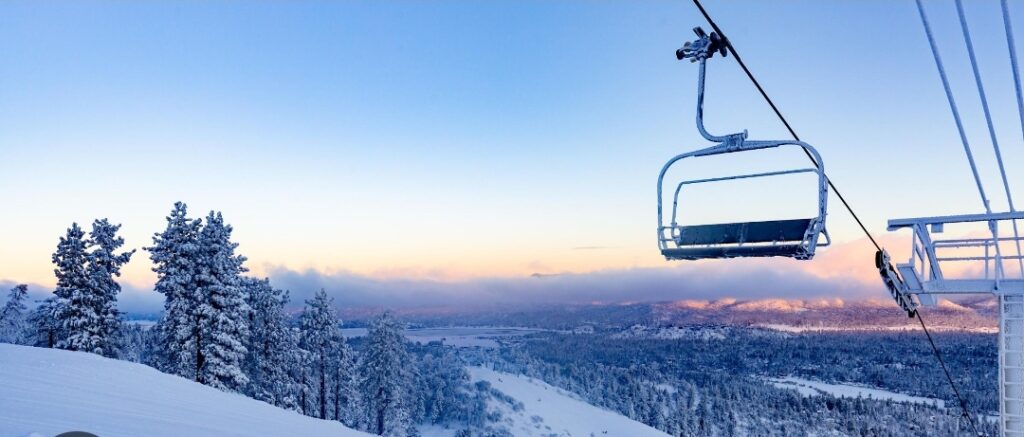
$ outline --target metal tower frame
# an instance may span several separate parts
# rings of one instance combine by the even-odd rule
[[[938,295],[992,293],[999,299],[999,414],[1000,435],[1007,437],[1024,437],[1024,256],[1011,250],[1024,241],[1024,237],[1016,235],[1000,237],[999,224],[1024,219],[1024,212],[1009,212],[899,219],[888,221],[888,231],[910,228],[913,233],[910,259],[896,266],[900,276],[887,284],[899,303],[900,295],[913,296],[923,305],[936,305]],[[987,224],[989,235],[954,238],[941,238],[948,225],[967,225],[972,224]],[[953,264],[967,264],[957,272],[943,271]],[[916,302],[903,307],[912,315],[916,310]],[[888,255],[884,254],[885,260],[880,265],[884,278]]]

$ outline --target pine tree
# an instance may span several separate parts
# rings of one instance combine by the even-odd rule
[[[324,419],[328,418],[329,390],[331,386],[330,378],[333,373],[330,369],[332,350],[335,345],[335,339],[339,336],[337,316],[333,308],[333,299],[328,297],[325,290],[321,289],[312,300],[307,300],[301,322],[302,337],[301,346],[309,355],[313,368],[311,392],[315,394],[316,398],[317,417]]]
[[[27,284],[20,284],[11,289],[8,299],[0,313],[0,342],[16,344],[25,344],[27,340],[26,335],[26,331],[27,307],[24,302],[27,298]]]
[[[417,397],[421,402],[420,410],[424,419],[433,424],[442,424],[461,419],[465,414],[464,410],[470,402],[468,392],[470,377],[464,366],[451,352],[446,350],[442,346],[437,348],[436,352],[425,354],[419,362],[419,380],[416,385],[420,393]]]
[[[122,360],[139,363],[147,363],[152,362],[149,338],[152,334],[152,331],[146,327],[136,323],[121,322],[120,331],[118,338],[120,339],[118,348],[120,352],[118,358]]]
[[[27,344],[39,347],[53,348],[57,346],[58,341],[65,336],[63,333],[58,316],[61,307],[57,304],[58,298],[55,296],[44,300],[28,315],[29,337]]]
[[[113,277],[120,276],[120,268],[130,260],[135,250],[118,254],[114,252],[124,244],[124,239],[116,235],[121,226],[110,224],[106,218],[94,221],[88,242],[89,246],[93,248],[87,255],[86,274],[88,278],[88,287],[87,292],[91,295],[98,324],[96,331],[99,335],[94,351],[99,354],[113,358],[117,351],[118,337],[121,323],[116,304],[121,288]]]
[[[198,315],[195,311],[199,301],[195,279],[199,255],[198,238],[202,223],[200,219],[189,219],[187,215],[187,205],[178,201],[167,219],[167,227],[163,232],[153,235],[153,246],[146,248],[154,265],[153,271],[157,273],[156,291],[164,295],[165,299],[163,316],[158,326],[160,351],[156,356],[162,370],[188,378],[199,379],[198,364],[201,354],[196,341],[199,335]]]
[[[297,364],[297,342],[288,325],[284,309],[289,300],[287,291],[275,289],[270,285],[269,279],[260,280],[251,278],[245,278],[246,297],[249,308],[249,340],[247,344],[248,352],[244,367],[249,379],[248,394],[252,397],[286,409],[295,409],[299,406],[296,397],[296,383],[289,369]]]
[[[73,223],[64,237],[60,238],[57,248],[52,257],[52,262],[57,266],[54,271],[57,278],[57,286],[54,292],[57,322],[63,335],[56,343],[57,348],[102,353],[103,326],[100,315],[95,311],[98,306],[96,295],[90,293],[87,266],[88,257],[86,236],[77,223]]]
[[[199,328],[196,344],[199,354],[196,362],[198,381],[223,390],[236,391],[244,389],[248,380],[241,367],[246,354],[245,343],[248,337],[247,315],[249,310],[245,302],[241,274],[247,271],[243,264],[246,258],[235,253],[238,244],[231,241],[232,226],[224,224],[222,215],[211,211],[199,235],[199,261],[195,277],[199,304],[194,310],[198,316]]]
[[[411,390],[412,376],[410,358],[406,348],[401,326],[390,313],[385,313],[373,321],[367,334],[366,349],[360,367],[360,391],[362,398],[367,430],[379,435],[398,436],[405,436],[411,431],[412,423],[411,411],[414,400]]]
[[[200,354],[196,341],[199,336],[199,323],[195,311],[200,297],[196,293],[196,272],[199,259],[199,233],[203,220],[188,219],[187,205],[177,202],[167,219],[167,228],[153,236],[153,246],[145,249],[150,255],[157,277],[156,292],[164,295],[164,315],[158,326],[160,347],[159,359],[163,361],[160,366],[164,371],[181,377],[199,380],[199,373],[196,365]]]
[[[314,392],[312,389],[312,372],[310,368],[313,364],[309,353],[300,347],[297,351],[295,359],[296,364],[292,370],[292,376],[297,383],[297,391],[299,410],[303,415],[313,416],[316,409]],[[302,332],[298,329],[293,331],[295,337],[301,343]]]
[[[348,346],[340,331],[334,341],[333,353],[331,359],[331,366],[334,372],[333,378],[334,384],[334,419],[340,421],[350,427],[356,427],[359,421],[360,407],[354,351]]]

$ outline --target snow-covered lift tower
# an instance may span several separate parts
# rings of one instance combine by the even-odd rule
[[[913,317],[918,302],[927,305],[936,303],[939,294],[994,294],[998,300],[999,312],[998,362],[999,372],[999,427],[1001,436],[1024,437],[1024,260],[1021,235],[1017,221],[1024,218],[1024,214],[1015,209],[1009,182],[976,56],[962,0],[955,0],[956,10],[996,160],[1008,208],[1008,212],[994,212],[984,187],[922,0],[916,0],[916,5],[982,205],[986,212],[978,214],[900,219],[889,220],[887,228],[892,231],[908,228],[912,231],[911,253],[908,262],[893,266],[883,249],[876,254],[876,264],[884,282],[899,305]],[[1021,85],[1007,0],[1001,0],[1001,6],[1021,125],[1024,130],[1024,94]],[[953,230],[958,227],[957,237],[943,237]]]
[[[1024,258],[1019,251],[1024,240],[1014,232],[1000,235],[1000,224],[1012,228],[1012,221],[1024,219],[1024,211],[965,215],[898,219],[888,221],[888,230],[893,231],[910,228],[913,234],[910,258],[907,262],[896,264],[897,275],[889,268],[888,254],[880,252],[876,262],[890,291],[911,316],[918,304],[909,298],[914,295],[921,304],[934,305],[940,295],[969,294],[992,294],[997,297],[999,308],[999,335],[998,342],[1000,434],[1007,437],[1024,437]],[[958,226],[962,231],[959,237],[945,238],[943,234]],[[971,233],[971,226],[980,231]]]

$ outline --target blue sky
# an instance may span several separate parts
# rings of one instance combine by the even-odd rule
[[[375,280],[462,281],[546,274],[669,268],[654,248],[654,184],[658,169],[672,155],[704,145],[693,125],[696,66],[674,60],[673,53],[703,20],[690,2],[489,1],[353,2],[6,2],[0,4],[0,183],[6,207],[0,222],[0,279],[47,285],[53,282],[49,254],[71,221],[86,223],[99,216],[121,223],[130,248],[147,245],[175,200],[186,201],[198,217],[211,209],[223,211],[256,275],[282,271],[366,276]],[[981,210],[913,2],[709,1],[706,5],[802,137],[820,149],[829,173],[874,232],[883,233],[887,218]],[[967,11],[1014,188],[1024,191],[1024,151],[997,2],[967,2]],[[755,139],[787,138],[784,130],[733,61],[715,58],[709,65],[707,124],[715,133],[748,129]],[[1005,208],[952,1],[936,1],[926,4],[996,210]],[[813,202],[800,184],[706,193],[694,219],[751,214],[778,215]],[[797,152],[749,160],[712,160],[693,169],[699,175],[721,175],[760,165],[802,165],[804,158]],[[861,238],[851,220],[833,197],[829,228],[841,243]],[[128,267],[124,279],[133,289],[146,290],[153,278],[143,252]],[[1024,7],[1013,4],[1012,18],[1024,29]],[[668,299],[687,295],[682,288],[665,293]]]

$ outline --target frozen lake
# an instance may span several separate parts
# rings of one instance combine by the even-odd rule
[[[474,347],[495,348],[499,346],[497,339],[521,336],[544,331],[540,329],[515,327],[447,327],[443,328],[423,328],[405,329],[405,335],[411,341],[425,343],[433,341],[440,341],[447,345],[459,347]],[[341,331],[346,338],[351,338],[365,336],[367,332],[367,328],[346,328]]]

